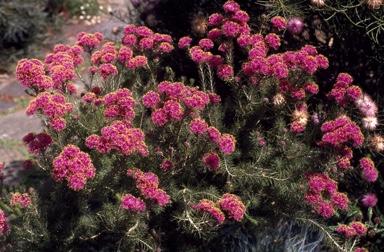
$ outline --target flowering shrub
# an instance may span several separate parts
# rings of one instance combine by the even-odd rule
[[[375,208],[380,201],[373,191],[380,172],[375,166],[375,157],[370,153],[383,151],[382,135],[373,133],[377,127],[363,118],[376,118],[377,106],[353,81],[352,75],[340,73],[332,90],[322,90],[321,82],[313,74],[329,67],[328,59],[308,44],[295,51],[279,52],[280,36],[274,33],[252,33],[248,16],[235,1],[227,1],[223,6],[223,12],[209,16],[207,37],[195,41],[187,36],[175,42],[196,65],[199,75],[188,81],[185,76],[177,80],[175,74],[162,61],[176,46],[169,35],[156,33],[144,26],[126,25],[120,42],[105,41],[102,34],[80,33],[75,46],[58,45],[42,62],[36,59],[21,60],[17,67],[17,77],[34,98],[27,108],[27,115],[37,114],[45,120],[47,127],[44,133],[29,133],[23,139],[31,154],[36,155],[36,160],[29,161],[30,173],[41,175],[41,184],[30,190],[31,195],[15,193],[1,204],[0,229],[6,242],[17,248],[23,248],[25,239],[31,251],[49,250],[74,248],[86,250],[102,249],[114,251],[124,249],[129,251],[162,249],[180,251],[190,248],[206,251],[232,242],[222,237],[240,233],[252,238],[269,223],[272,227],[282,219],[288,218],[304,226],[313,226],[329,247],[351,252],[356,246],[372,246],[371,241],[362,238],[381,233],[380,212]],[[276,17],[270,21],[280,31],[292,25],[281,17]],[[79,97],[72,82],[82,80],[85,90]],[[87,69],[90,75],[77,75],[79,68]],[[7,226],[6,217],[13,214],[16,219]],[[294,34],[301,29],[296,22]],[[163,69],[166,74],[157,76]],[[22,208],[12,209],[19,204]]]

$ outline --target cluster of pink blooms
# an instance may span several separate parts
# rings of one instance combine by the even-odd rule
[[[122,40],[123,45],[127,47],[140,52],[144,52],[149,50],[154,52],[158,55],[171,52],[174,48],[172,44],[172,37],[166,34],[154,33],[152,30],[145,26],[138,26],[137,28],[134,24],[129,24],[124,27],[124,36]],[[135,57],[128,59],[126,59],[126,63],[129,68],[135,68],[139,66],[135,62]]]
[[[219,224],[222,224],[225,219],[225,214],[230,218],[234,218],[237,222],[242,220],[246,210],[245,206],[237,195],[227,193],[223,195],[221,199],[216,203],[210,200],[204,199],[200,200],[198,205],[191,204],[192,208],[198,211],[203,211],[209,213],[217,220]]]
[[[49,54],[45,57],[45,62],[47,65],[47,70],[50,74],[54,83],[54,87],[62,91],[68,91],[73,94],[76,94],[76,89],[72,80],[76,79],[75,67],[83,63],[84,60],[81,55],[83,52],[82,46],[76,45],[71,47],[64,45],[60,44],[55,46],[53,53]]]
[[[125,194],[121,199],[121,205],[124,209],[140,213],[141,212],[145,211],[146,206],[144,202],[139,198],[137,198],[130,194]]]
[[[213,201],[206,199],[201,199],[197,205],[192,204],[190,205],[194,210],[198,211],[202,211],[206,212],[210,214],[217,220],[219,224],[222,224],[223,223],[225,219],[225,215],[224,214],[216,205]]]
[[[86,179],[95,177],[95,168],[92,163],[90,156],[86,153],[81,151],[78,146],[72,145],[67,145],[62,151],[59,156],[54,159],[53,164],[54,167],[53,172],[53,177],[56,181],[60,182],[64,179],[68,181],[69,187],[76,191],[82,189],[86,183]]]
[[[362,91],[360,87],[353,85],[351,85],[353,81],[353,79],[349,74],[345,73],[340,73],[337,78],[337,81],[330,92],[327,96],[330,99],[335,99],[339,106],[345,107],[348,103],[349,100],[354,101],[354,102],[362,98]]]
[[[213,28],[208,32],[207,38],[201,39],[198,45],[191,47],[189,51],[192,60],[198,63],[206,63],[212,68],[217,68],[217,76],[225,81],[234,75],[234,71],[230,65],[224,63],[224,59],[219,55],[215,55],[210,52],[215,42],[220,42],[224,38],[236,38],[238,45],[248,50],[248,61],[242,65],[242,71],[251,79],[259,79],[264,76],[272,76],[278,79],[286,79],[289,75],[289,71],[300,71],[312,74],[319,69],[326,69],[329,65],[328,60],[325,56],[318,53],[315,47],[308,45],[304,46],[298,51],[289,51],[282,53],[267,55],[270,48],[277,49],[280,45],[280,39],[276,34],[272,33],[268,34],[264,37],[260,34],[251,34],[248,24],[249,17],[245,12],[241,10],[238,4],[233,1],[227,1],[223,7],[225,12],[224,16],[217,13],[212,14],[209,18],[209,26]],[[318,85],[313,82],[309,82],[297,87],[292,87],[289,91],[292,97],[299,100],[304,99],[305,93],[314,94],[318,93]],[[179,40],[179,48],[189,48],[192,40],[188,37],[184,37]],[[285,28],[287,22],[281,17],[277,17],[271,21],[281,29]],[[224,42],[218,46],[218,50],[222,52],[229,50],[229,45]]]
[[[99,46],[102,41],[104,40],[104,36],[101,33],[97,32],[93,34],[91,34],[84,32],[80,32],[77,36],[77,45],[81,46],[84,50],[85,51],[91,53],[95,48]]]
[[[334,120],[326,122],[321,126],[321,131],[325,133],[322,138],[322,142],[319,144],[328,144],[337,147],[343,146],[349,142],[353,142],[352,143],[354,147],[358,147],[362,145],[364,141],[364,137],[358,125],[351,121],[351,119],[347,116],[344,115],[339,117]]]
[[[3,235],[9,231],[8,219],[7,218],[5,214],[1,208],[0,210],[0,235]]]
[[[37,134],[31,132],[24,136],[22,140],[23,140],[24,144],[26,144],[28,148],[28,152],[35,155],[44,152],[49,146],[53,144],[53,141],[51,136],[44,132]]]
[[[353,153],[352,149],[348,147],[348,143],[352,143],[353,147],[358,147],[362,145],[364,141],[364,137],[358,125],[351,121],[349,117],[345,115],[339,117],[334,120],[325,122],[321,127],[321,131],[325,133],[322,138],[322,139],[318,144],[322,146],[330,145],[336,148],[334,149],[340,154],[336,157],[338,166],[343,169],[351,168],[350,163],[351,158],[353,157]]]
[[[367,228],[363,223],[359,222],[353,222],[348,225],[342,224],[336,227],[336,232],[341,234],[348,238],[365,236],[367,232]]]
[[[220,158],[216,153],[210,152],[204,155],[202,159],[204,165],[208,167],[210,171],[216,170],[220,165]]]
[[[225,154],[231,154],[235,150],[236,140],[233,135],[227,134],[221,134],[217,129],[213,127],[208,125],[202,118],[196,118],[191,121],[190,125],[190,132],[198,136],[203,135],[205,132],[207,140],[217,143],[221,151]],[[218,156],[212,155],[210,154],[208,159],[203,159],[203,163],[209,166],[213,170],[217,168],[220,164],[220,160]]]
[[[16,69],[16,76],[23,86],[32,89],[36,94],[48,90],[57,89],[63,92],[68,91],[73,94],[76,93],[76,88],[71,80],[77,79],[76,78],[74,67],[79,65],[84,61],[80,54],[83,52],[82,48],[76,45],[72,47],[59,44],[55,46],[53,53],[47,55],[45,59],[45,64],[36,59],[23,59],[18,62]]]
[[[285,80],[281,80],[278,84],[278,89],[280,92],[290,96],[292,98],[296,100],[303,100],[307,95],[311,95],[319,93],[319,89],[318,85],[314,82],[308,82],[304,83],[301,87],[295,86],[292,85],[289,81]]]
[[[31,205],[30,196],[26,193],[21,194],[17,192],[18,193],[13,193],[12,196],[10,203],[10,206],[13,207],[14,207],[18,205],[22,208],[29,207]]]
[[[279,30],[284,30],[287,26],[287,22],[284,17],[278,16],[276,16],[272,18],[270,22],[274,26]]]
[[[37,92],[42,91],[53,89],[54,84],[52,78],[46,75],[45,68],[44,64],[40,60],[36,59],[23,59],[18,62],[16,69],[16,75],[17,79],[21,82],[24,87],[30,88],[37,91]]]
[[[162,170],[167,171],[169,171],[173,169],[173,162],[169,159],[164,159],[160,166]]]
[[[233,218],[238,221],[241,221],[245,213],[246,209],[244,205],[241,201],[239,197],[237,195],[225,193],[222,197],[218,202],[218,204],[223,211],[227,214],[229,218]]]
[[[117,57],[118,52],[117,51],[117,47],[112,43],[114,42],[107,42],[102,46],[101,50],[97,51],[94,52],[91,56],[91,61],[93,65],[91,68],[91,73],[95,73],[97,71],[99,72],[101,77],[105,80],[107,80],[110,76],[115,75],[118,73],[116,66],[113,64]]]
[[[101,92],[101,91],[100,87],[92,87],[89,92],[85,93],[82,97],[82,101],[83,101],[87,103],[95,103],[93,104],[97,106],[99,105],[104,104],[104,100],[101,96],[100,98]]]
[[[166,194],[167,193],[163,190],[158,188],[159,183],[158,178],[155,174],[151,173],[152,172],[145,173],[138,169],[135,168],[127,170],[127,174],[128,176],[133,178],[136,182],[136,186],[140,191],[143,196],[148,199],[156,200],[157,202],[160,206],[164,206],[169,203],[170,203],[170,196]]]
[[[307,45],[303,47],[298,51],[287,51],[283,53],[274,54],[267,56],[269,47],[276,48],[278,47],[277,42],[273,43],[269,41],[277,41],[275,36],[273,40],[270,39],[266,42],[267,35],[264,39],[259,33],[254,35],[250,36],[249,43],[244,45],[249,47],[248,61],[243,64],[242,69],[247,76],[252,77],[261,78],[258,76],[272,76],[278,79],[286,79],[289,75],[289,71],[300,71],[312,74],[320,68],[325,69],[329,67],[328,59],[324,56],[318,53],[316,49],[313,46]],[[317,92],[317,87],[311,83],[301,87],[294,87],[292,95],[296,98],[302,98],[304,90],[301,88],[306,88],[306,91],[313,94]]]
[[[370,96],[366,94],[363,94],[361,98],[356,100],[355,101],[356,106],[360,112],[363,117],[362,120],[362,124],[363,128],[367,129],[372,131],[375,130],[378,125],[378,120],[376,115],[378,110],[376,103],[372,100]]]
[[[136,106],[136,102],[134,99],[130,90],[126,88],[122,88],[124,89],[119,89],[104,96],[104,101],[105,107],[104,116],[108,118],[116,118],[120,117],[123,120],[127,120],[132,121],[135,115],[134,108],[135,104]]]
[[[124,155],[130,155],[136,152],[143,156],[148,156],[148,149],[144,141],[144,134],[141,129],[137,128],[132,128],[131,125],[128,121],[115,121],[109,126],[107,126],[101,129],[101,136],[94,134],[86,138],[86,145],[90,148],[95,149],[101,153],[105,153],[109,152],[114,149],[120,151]]]
[[[157,88],[157,92],[153,91],[150,91],[145,94],[142,99],[143,105],[154,110],[151,115],[151,119],[156,125],[161,126],[165,125],[169,121],[175,122],[181,120],[184,116],[185,111],[184,106],[190,109],[194,109],[203,110],[209,102],[220,102],[220,97],[215,94],[208,94],[195,88],[189,87],[180,82],[174,82],[162,81]]]
[[[231,66],[224,63],[224,59],[219,55],[212,54],[209,50],[213,48],[215,41],[220,41],[220,37],[229,38],[239,38],[243,35],[249,35],[250,31],[250,28],[247,23],[249,20],[248,14],[244,11],[240,10],[240,6],[233,1],[228,1],[222,6],[225,12],[225,16],[217,13],[212,14],[209,18],[209,26],[213,28],[208,33],[207,38],[204,38],[199,41],[199,45],[190,48],[189,53],[192,60],[197,63],[207,63],[212,69],[217,68],[217,75],[223,80],[229,80],[233,75],[233,70]],[[188,37],[184,37],[179,40],[178,46],[181,48],[189,47],[192,40]],[[218,50],[222,52],[228,51],[228,44],[223,43],[218,46]]]
[[[361,200],[362,204],[366,207],[374,207],[377,203],[378,200],[376,195],[371,193],[367,193],[369,194],[364,195],[362,199]]]
[[[26,115],[32,115],[36,113],[41,113],[49,118],[51,127],[56,130],[63,130],[66,126],[66,122],[62,116],[67,113],[73,111],[73,106],[71,103],[67,103],[64,96],[61,94],[55,93],[57,94],[52,94],[48,92],[43,92],[38,94],[36,98],[31,101],[26,109]]]
[[[365,158],[361,158],[359,162],[362,170],[362,174],[365,180],[369,182],[375,182],[378,177],[379,172],[378,171],[375,166],[374,162],[368,157],[363,157]]]
[[[325,218],[329,218],[335,214],[336,208],[342,210],[347,210],[349,202],[347,195],[343,193],[338,192],[337,183],[326,174],[318,173],[308,174],[307,173],[306,178],[308,181],[308,189],[305,196],[305,201],[309,203],[316,211],[320,215]]]

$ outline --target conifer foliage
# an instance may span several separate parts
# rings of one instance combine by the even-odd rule
[[[206,36],[196,42],[187,35],[175,42],[170,35],[157,33],[145,26],[126,25],[120,41],[106,41],[102,34],[79,33],[76,45],[57,45],[44,61],[23,58],[16,67],[16,76],[33,98],[26,110],[27,114],[40,116],[47,125],[45,132],[27,134],[23,140],[29,150],[36,158],[25,163],[30,176],[16,191],[3,190],[0,208],[0,234],[5,251],[92,251],[214,251],[219,249],[235,251],[322,249],[341,251],[364,251],[381,248],[374,242],[380,239],[382,230],[381,214],[377,205],[380,200],[375,190],[381,178],[376,160],[383,148],[383,137],[375,131],[378,125],[377,106],[347,72],[339,74],[331,91],[324,94],[321,83],[313,74],[329,67],[328,59],[309,44],[296,51],[279,52],[281,32],[287,28],[287,21],[278,15],[270,20],[278,33],[260,33],[249,26],[249,15],[235,1],[226,1],[220,12],[209,15]],[[196,66],[198,76],[177,77],[163,61],[176,47],[180,48]],[[84,83],[84,92],[79,96],[75,81]]]

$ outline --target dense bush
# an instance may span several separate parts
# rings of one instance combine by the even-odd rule
[[[126,25],[120,41],[105,41],[102,34],[79,33],[76,45],[57,45],[44,61],[29,59],[20,60],[16,69],[17,78],[33,98],[26,110],[27,115],[39,115],[48,126],[42,133],[30,132],[22,140],[36,158],[23,164],[29,175],[19,188],[4,188],[0,204],[0,232],[5,251],[106,251],[319,251],[380,251],[384,248],[380,242],[383,237],[381,156],[384,149],[384,138],[378,129],[380,120],[378,106],[347,72],[338,73],[328,88],[319,77],[332,66],[331,62],[312,45],[306,44],[289,50],[282,45],[289,34],[300,35],[302,20],[296,18],[293,23],[281,16],[274,16],[260,28],[250,26],[250,15],[235,2],[227,0],[218,11],[208,15],[205,32],[192,37],[185,33],[174,45],[171,35],[154,32],[146,26]],[[83,81],[85,91],[78,97],[74,79]],[[182,64],[174,67],[173,60]]]

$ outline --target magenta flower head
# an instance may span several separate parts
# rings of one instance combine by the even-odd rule
[[[139,198],[137,198],[133,196],[130,194],[125,194],[121,199],[121,205],[124,209],[140,213],[144,211],[146,206],[145,207],[145,203]]]
[[[363,223],[359,222],[354,222],[350,224],[350,227],[354,229],[356,232],[357,236],[365,236],[367,232],[367,228]]]
[[[283,17],[279,16],[276,16],[272,18],[270,22],[272,22],[270,23],[278,29],[278,30],[282,30],[286,28],[287,26],[287,22]]]
[[[31,204],[30,198],[28,194],[27,193],[21,194],[17,192],[15,193],[13,193],[12,196],[10,203],[10,205],[13,209],[16,206],[20,206],[21,208],[25,208],[30,206]]]
[[[244,215],[246,210],[245,206],[237,195],[226,193],[228,194],[224,194],[222,198],[220,199],[218,203],[221,209],[227,213],[229,218],[233,218],[238,221],[241,221]]]
[[[168,159],[164,159],[160,166],[162,170],[167,171],[172,170],[173,166],[173,165],[172,161]]]
[[[365,195],[364,195],[362,199],[361,200],[362,204],[366,207],[372,207],[376,205],[378,200],[375,194],[370,193]]]
[[[186,47],[189,47],[191,42],[192,42],[192,39],[191,38],[186,36],[187,37],[184,37],[180,38],[179,42],[178,43],[178,47],[182,49]]]
[[[292,18],[288,21],[287,28],[290,33],[294,35],[298,35],[302,33],[304,25],[303,21],[299,18],[297,17],[293,17],[295,18]]]
[[[198,205],[191,204],[191,207],[197,211],[202,211],[206,212],[210,214],[217,220],[219,224],[222,224],[223,223],[225,219],[225,215],[224,214],[216,205],[213,201],[207,199],[203,199],[199,201]]]
[[[226,12],[232,12],[234,13],[240,10],[240,5],[233,1],[226,1],[228,2],[224,3],[223,8]]]
[[[0,211],[0,235],[3,235],[9,231],[8,220],[6,216],[5,215],[5,214],[1,208]]]
[[[212,171],[217,169],[220,165],[220,160],[219,156],[215,153],[206,153],[203,157],[203,161],[204,165],[205,165]]]
[[[317,211],[322,217],[326,219],[329,218],[334,215],[335,211],[334,207],[333,206],[330,202],[326,201],[321,201],[317,207]]]
[[[228,134],[224,134],[220,137],[219,144],[220,150],[226,155],[230,154],[235,150],[236,140],[233,135]]]

